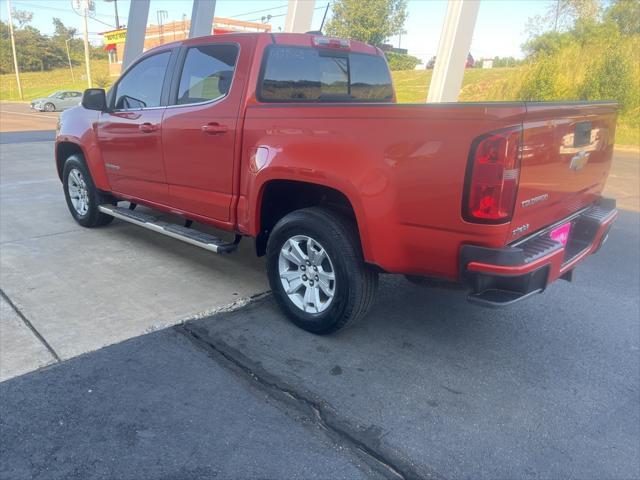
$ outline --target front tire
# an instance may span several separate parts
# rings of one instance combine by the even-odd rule
[[[63,170],[63,187],[67,205],[71,214],[78,224],[84,227],[90,228],[109,224],[113,220],[112,216],[99,212],[98,205],[109,202],[96,188],[83,159],[80,155],[71,155],[65,162]]]
[[[47,102],[44,106],[44,111],[49,112],[54,112],[56,109],[54,104],[49,102]]]
[[[327,209],[313,207],[292,212],[278,222],[270,235],[267,246],[267,268],[270,285],[276,300],[289,319],[300,328],[316,334],[328,334],[349,326],[366,314],[373,301],[378,279],[377,273],[364,263],[355,223],[339,214]]]

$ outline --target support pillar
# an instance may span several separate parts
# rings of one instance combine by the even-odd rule
[[[146,29],[148,18],[150,0],[132,0],[130,4],[127,27],[127,33],[125,43],[122,65],[122,72],[143,52],[146,33]]]
[[[193,0],[193,4],[190,25],[189,38],[211,35],[214,17],[215,8],[216,4],[216,0]]]
[[[289,0],[289,1],[285,23],[285,32],[296,33],[305,33],[311,30],[311,25],[315,7],[315,0]]]
[[[430,86],[428,93],[427,102],[457,102],[462,84],[466,62],[470,47],[480,4],[480,0],[449,0],[441,34],[434,68]]]

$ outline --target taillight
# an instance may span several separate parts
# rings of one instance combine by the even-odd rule
[[[522,127],[516,127],[491,133],[478,138],[473,142],[469,157],[462,214],[466,221],[488,223],[501,223],[509,221],[512,217],[517,193],[520,173]]]

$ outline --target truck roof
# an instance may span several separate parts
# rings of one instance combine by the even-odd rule
[[[153,51],[158,51],[175,47],[180,45],[196,43],[202,43],[208,40],[218,39],[222,36],[231,39],[236,36],[249,37],[253,36],[257,38],[264,37],[271,37],[271,43],[282,45],[305,46],[313,46],[313,39],[316,37],[328,37],[325,35],[310,33],[281,33],[259,32],[234,32],[228,33],[185,39],[163,44],[143,52],[146,54]],[[359,53],[364,53],[376,55],[382,55],[382,52],[377,48],[362,42],[354,40],[349,40],[349,51]]]

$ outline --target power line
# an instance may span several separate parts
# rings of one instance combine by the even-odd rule
[[[283,8],[288,6],[288,4],[285,4],[278,6],[264,9],[247,12],[240,14],[234,15],[227,18],[231,18],[231,19],[240,17],[257,13],[261,13],[264,12]]]
[[[19,0],[17,2],[14,0],[14,4],[18,4],[18,6],[29,8],[41,9],[64,12],[68,13],[72,11],[72,10],[67,9],[59,7],[54,7],[46,5],[41,5],[33,4]],[[101,13],[94,13],[99,16],[113,18],[113,15]],[[97,19],[91,18],[95,20]]]
[[[276,18],[288,15],[286,14],[288,13],[285,13],[281,14],[268,16],[268,20],[275,18]],[[251,22],[261,21],[266,17],[261,17],[259,18],[252,19],[246,21]],[[327,5],[322,5],[314,8],[314,12],[316,10],[325,9]],[[328,2],[331,3],[333,2]]]

